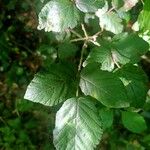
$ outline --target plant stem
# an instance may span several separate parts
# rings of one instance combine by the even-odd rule
[[[144,1],[142,0],[141,1],[144,6]]]
[[[82,47],[80,60],[79,63],[78,68],[78,72],[82,71],[81,70],[83,59],[84,52],[87,47],[87,41],[85,41]]]
[[[83,41],[87,39],[85,38],[78,38],[76,39],[70,40],[70,42],[74,42]]]
[[[115,9],[115,7],[110,8],[107,12],[108,13],[109,13]]]
[[[82,47],[80,60],[79,63],[78,67],[78,71],[77,76],[79,76],[79,72],[80,73],[83,61],[84,52],[87,47],[87,41],[85,41]],[[77,85],[76,97],[80,96],[79,95],[79,85]]]
[[[82,28],[83,31],[86,38],[88,39],[88,35],[85,28],[84,24],[81,24]]]
[[[82,36],[78,33],[75,31],[71,29],[68,30],[71,32],[79,38],[82,38]]]
[[[121,68],[121,67],[117,61],[115,59],[113,55],[113,53],[111,57],[112,57],[112,60],[117,67],[120,68]]]

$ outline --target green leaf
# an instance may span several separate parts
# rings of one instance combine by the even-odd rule
[[[94,150],[95,146],[98,144],[102,134],[101,123],[98,117],[98,113],[96,108],[91,98],[89,97],[82,97],[78,98],[72,98],[67,100],[56,114],[56,120],[55,124],[56,124],[54,131],[54,144],[57,150]]]
[[[133,64],[138,62],[139,61],[140,61],[142,55],[143,55],[148,51],[149,47],[148,43],[138,36],[139,35],[133,34],[124,34],[124,36],[123,37],[116,40],[114,36],[115,41],[113,42],[113,46],[115,50],[114,49],[113,54],[115,61],[116,61],[122,64],[125,64],[131,62],[129,63],[133,63]],[[122,34],[121,35],[122,37]]]
[[[120,79],[119,79],[112,73],[100,70],[100,69],[97,64],[90,64],[86,66],[81,73],[81,75],[80,86],[82,91],[85,95],[89,95],[95,98],[99,101],[104,105],[108,107],[118,108],[127,107],[129,106],[128,99],[127,97],[125,88],[123,84]]]
[[[140,133],[147,129],[146,123],[144,119],[140,114],[133,112],[122,111],[122,122],[125,128],[126,128],[131,131],[135,133]]]
[[[49,2],[42,8],[42,9],[39,15],[39,23],[38,28],[39,30],[44,29],[45,29],[45,31],[61,32],[69,28],[74,28],[79,20],[79,13],[77,9],[73,3],[74,2],[72,2],[68,0],[53,0]]]
[[[142,107],[146,99],[146,97],[148,89],[148,80],[145,74],[142,69],[137,67],[138,66],[134,66],[130,64],[128,64],[126,65],[120,69],[117,70],[116,73],[123,82],[127,91],[128,97],[129,97],[131,102],[131,106],[138,107]]]
[[[89,63],[91,63],[96,62],[101,64],[101,69],[103,70],[112,71],[114,68],[116,64],[117,66],[119,62],[121,64],[132,63],[136,63],[140,60],[141,56],[145,54],[146,51],[148,51],[148,43],[146,42],[141,38],[134,34],[129,34],[131,35],[125,34],[122,34],[115,36],[112,43],[108,41],[101,41],[101,45],[100,47],[96,47],[93,49],[91,51],[85,62],[84,61],[83,66],[85,66]]]
[[[112,71],[114,68],[115,64],[113,60],[113,54],[111,50],[111,43],[110,45],[107,41],[107,44],[104,44],[105,41],[103,41],[100,47],[96,47],[92,49],[87,58],[84,62],[83,64],[84,68],[88,63],[91,63],[96,62],[101,64],[101,69],[103,70]]]
[[[122,6],[120,9],[116,9],[116,11],[119,17],[124,20],[124,21],[127,25],[131,19],[131,16],[129,11],[125,11],[125,10]],[[121,0],[119,0],[119,1],[120,1]]]
[[[112,126],[113,122],[113,110],[111,109],[105,108],[101,108],[99,112],[99,113],[101,120],[103,128],[103,129],[110,128]]]
[[[150,15],[150,4],[149,0],[145,0],[144,5],[143,11],[141,12],[139,16],[138,21],[140,25],[140,28],[145,30],[145,31],[149,30],[150,32],[150,19],[149,21]]]
[[[77,8],[83,12],[87,13],[88,12],[96,12],[98,9],[99,8],[103,6],[104,5],[104,1],[102,0],[93,0],[95,1],[91,0],[75,0],[75,1]]]
[[[123,6],[124,2],[123,0],[112,0],[112,7],[117,8],[119,8]]]
[[[47,71],[40,72],[36,74],[34,78],[29,85],[25,94],[24,98],[30,100],[34,102],[37,102],[46,105],[51,106],[56,105],[64,101],[68,98],[75,96],[76,87],[75,74],[72,66],[65,64],[51,64]]]
[[[75,56],[75,55],[77,51],[77,49],[76,45],[75,45],[71,43],[68,42],[70,41],[59,44],[58,51],[59,58],[63,59]]]
[[[108,11],[108,3],[106,3],[104,7],[102,9],[98,9],[98,11],[96,13],[97,17],[98,15],[99,20],[99,24],[102,29],[105,29],[114,33],[114,34],[118,34],[122,32],[123,30],[123,25],[121,23],[122,21],[116,13],[112,11]]]

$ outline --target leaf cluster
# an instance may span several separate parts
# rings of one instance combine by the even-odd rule
[[[57,46],[52,50],[55,57],[51,55],[51,60],[46,63],[46,68],[37,73],[27,88],[24,98],[34,102],[40,103],[44,105],[51,106],[62,104],[56,115],[55,128],[53,132],[54,140],[54,144],[57,150],[68,150],[72,149],[77,150],[91,150],[95,148],[106,129],[113,127],[113,119],[117,116],[125,128],[134,133],[140,134],[147,130],[146,122],[142,114],[145,113],[144,107],[147,103],[146,99],[148,90],[148,79],[141,67],[140,64],[141,57],[149,51],[149,44],[143,35],[146,31],[147,35],[149,32],[149,23],[147,17],[150,13],[149,4],[148,0],[144,1],[143,3],[137,0],[133,1],[127,0],[122,1],[114,0],[110,1],[96,0],[52,0],[46,3],[39,14],[39,24],[37,28],[40,30],[43,29],[47,32],[52,31],[55,38],[54,42]],[[139,16],[137,11],[136,22],[135,22],[131,11],[136,8],[137,5],[144,5],[142,12]],[[135,31],[135,24],[130,26],[130,22],[138,23],[139,31]],[[118,112],[118,116],[113,113]]]

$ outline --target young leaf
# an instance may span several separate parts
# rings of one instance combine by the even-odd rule
[[[147,129],[146,123],[144,119],[140,114],[133,112],[122,111],[122,122],[125,128],[126,128],[132,132],[136,133],[140,133]]]
[[[120,79],[119,79],[112,73],[100,70],[100,68],[96,65],[98,64],[90,64],[86,66],[81,73],[81,75],[80,86],[82,91],[85,95],[89,95],[95,98],[99,101],[104,105],[108,107],[118,108],[127,107],[129,106],[128,99],[127,97],[125,88],[123,84]]]
[[[120,69],[117,70],[116,73],[123,82],[127,91],[128,97],[130,98],[131,104],[132,106],[137,107],[142,107],[143,103],[144,104],[146,97],[148,89],[148,80],[145,74],[142,69],[141,69],[136,66],[130,65],[132,64],[128,64],[126,65]]]
[[[102,29],[105,29],[114,33],[114,34],[118,34],[122,32],[123,30],[123,25],[121,23],[122,21],[116,13],[112,11],[108,11],[108,3],[106,3],[104,7],[102,9],[98,9],[97,13],[96,11],[96,16],[98,16],[99,20],[99,24]]]
[[[45,31],[61,32],[69,28],[74,28],[79,20],[79,13],[77,9],[73,3],[74,2],[72,2],[68,0],[53,0],[49,2],[44,6],[39,15],[39,23],[38,28],[39,30],[44,29],[45,29]]]
[[[99,113],[101,120],[103,128],[103,129],[110,128],[112,126],[113,122],[113,110],[111,109],[105,108],[101,108],[99,112]]]
[[[83,12],[87,13],[88,12],[96,12],[98,9],[99,8],[103,6],[104,5],[104,1],[102,0],[93,0],[95,1],[91,0],[75,0],[75,1],[77,8]]]
[[[34,102],[37,102],[46,105],[51,106],[56,105],[64,101],[68,98],[75,96],[76,87],[75,76],[73,69],[69,65],[55,64],[51,64],[47,71],[40,72],[36,74],[34,78],[29,85],[25,94],[24,98],[30,100]]]
[[[102,134],[101,123],[98,117],[98,113],[96,107],[95,107],[93,102],[90,97],[81,97],[79,98],[73,98],[69,99],[65,102],[57,113],[56,116],[56,120],[54,132],[53,131],[54,137],[54,144],[57,150],[94,150],[95,146],[99,143],[99,141],[101,138]]]

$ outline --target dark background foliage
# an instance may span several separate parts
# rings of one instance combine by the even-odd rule
[[[29,82],[42,63],[42,57],[37,50],[41,41],[39,33],[36,28],[37,24],[37,18],[36,11],[33,6],[37,6],[37,1],[33,1],[33,3],[29,1],[25,1],[21,2],[17,0],[7,0],[5,1],[0,1],[0,149],[12,150],[14,149],[18,150],[41,149],[41,150],[53,148],[52,139],[52,130],[54,122],[54,114],[55,110],[51,110],[51,108],[46,108],[41,105],[26,101],[23,97],[26,87]]]

